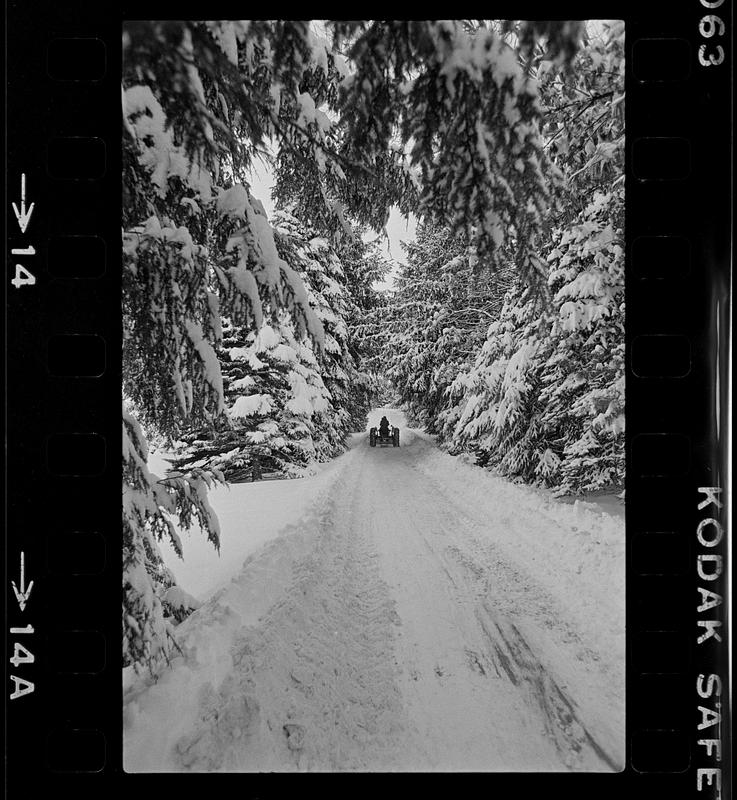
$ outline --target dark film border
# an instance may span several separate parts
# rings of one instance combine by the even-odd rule
[[[9,248],[35,250],[23,263],[38,279],[33,291],[15,290],[7,273],[8,534],[6,539],[8,628],[32,627],[34,632],[6,634],[7,671],[34,683],[34,692],[10,702],[6,696],[10,791],[33,793],[48,781],[78,797],[94,797],[120,785],[180,781],[180,776],[125,775],[122,770],[122,742],[119,617],[120,311],[119,215],[120,199],[120,26],[123,18],[171,17],[164,9],[127,5],[116,15],[84,3],[23,3],[9,2],[7,200],[19,203],[21,173],[25,175],[27,202],[36,204],[24,234],[9,215]],[[716,797],[715,775],[698,771],[721,768],[722,794],[729,797],[729,745],[726,719],[720,727],[722,760],[698,740],[717,738],[714,727],[699,730],[718,698],[726,711],[726,607],[699,613],[700,587],[719,593],[725,581],[704,581],[705,555],[726,557],[726,536],[715,544],[717,527],[727,524],[727,352],[731,199],[731,4],[691,2],[642,4],[637,17],[621,4],[571,4],[555,9],[561,18],[621,18],[626,22],[627,238],[627,768],[620,774],[488,774],[488,787],[530,794],[562,790],[581,798],[606,788],[634,797],[650,797],[652,792]],[[80,379],[48,367],[49,340],[69,333],[105,340],[103,369]],[[64,469],[76,452],[69,434],[96,434],[105,442],[96,473],[83,475]],[[253,796],[292,785],[291,776],[231,776]],[[662,336],[688,341],[688,359],[674,346],[676,371],[662,370]],[[698,625],[720,612],[722,642],[696,640],[710,627]],[[16,640],[34,653],[35,663],[8,667]],[[24,556],[27,604],[22,612],[10,581],[20,589],[20,551]],[[725,63],[702,67],[698,55],[708,59],[718,43],[725,48]],[[434,785],[458,788],[465,775],[432,775]],[[697,505],[713,495],[698,488],[720,487],[722,507]],[[67,463],[49,444],[50,437],[66,435]],[[711,14],[725,21],[725,35],[706,35],[717,23],[702,20]],[[520,5],[494,9],[494,17],[520,17]],[[392,784],[411,788],[418,776],[391,776]],[[524,5],[529,17],[549,18],[549,10]],[[60,556],[59,537],[65,534],[72,549]],[[232,9],[212,10],[208,17],[232,17]],[[711,675],[719,675],[724,685],[719,699]],[[94,447],[89,436],[80,436],[78,446]],[[351,777],[333,778],[348,789]],[[367,785],[383,778],[366,774]]]

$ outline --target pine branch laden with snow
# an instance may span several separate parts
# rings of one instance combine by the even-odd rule
[[[342,264],[326,240],[314,236],[290,214],[279,210],[273,217],[275,248],[305,284],[305,301],[324,331],[318,348],[311,339],[301,335],[286,312],[252,330],[225,320],[223,339],[218,351],[223,377],[226,412],[212,434],[196,428],[181,438],[188,443],[173,462],[176,468],[216,466],[228,480],[259,479],[266,475],[302,476],[313,461],[323,461],[344,451],[346,437],[358,414],[366,416],[367,397],[353,357],[349,350],[346,319],[349,307]]]
[[[537,443],[536,402],[539,389],[539,363],[544,350],[544,338],[539,338],[538,333],[541,323],[539,306],[529,297],[529,291],[515,288],[508,292],[498,320],[489,327],[486,339],[472,367],[460,375],[447,391],[451,403],[443,419],[445,434],[456,449],[468,449],[476,453],[480,463],[495,467],[503,474],[531,481],[534,476],[534,455]]]
[[[235,327],[226,321],[224,339],[220,354],[225,386],[226,414],[215,432],[208,436],[206,431],[183,436],[190,443],[173,462],[176,468],[208,465],[217,467],[228,480],[258,480],[268,474],[280,474],[291,477],[300,476],[316,457],[315,431],[317,414],[330,406],[330,396],[320,375],[317,359],[308,341],[298,340],[288,317],[284,316],[276,323],[265,323],[256,331]]]
[[[437,432],[450,450],[474,452],[478,462],[508,477],[549,486],[564,495],[622,485],[624,472],[624,316],[623,149],[624,133],[620,99],[623,91],[623,27],[615,23],[604,26],[604,36],[583,46],[571,72],[556,70],[545,52],[535,55],[532,68],[540,76],[542,100],[553,109],[544,118],[543,131],[567,182],[541,244],[540,257],[551,303],[543,311],[528,287],[516,281],[481,344],[471,346],[471,355],[447,384],[440,400],[419,407],[408,393],[403,397],[428,430]],[[435,296],[443,297],[436,311],[424,306],[425,326],[407,350],[408,362],[402,367],[422,398],[432,396],[432,383],[448,369],[449,353],[433,361],[433,318],[452,307],[451,279],[445,275],[435,291],[424,273],[415,288],[409,281],[402,288],[412,301],[399,300],[406,310]],[[580,136],[582,146],[575,150],[567,146]]]
[[[541,419],[550,439],[560,440],[561,432],[565,432],[565,445],[559,455],[560,492],[567,493],[599,489],[624,484],[624,239],[623,233],[624,203],[623,186],[609,193],[597,192],[582,214],[579,223],[560,236],[559,243],[551,255],[553,264],[549,280],[559,312],[550,332],[555,355],[545,365],[541,378],[546,387],[539,398],[545,409]]]
[[[419,215],[450,226],[454,234],[463,234],[475,245],[483,264],[493,269],[499,265],[503,244],[513,249],[518,267],[532,283],[538,282],[536,250],[551,200],[551,188],[561,177],[545,154],[539,128],[540,114],[536,82],[522,71],[516,52],[490,29],[482,27],[470,34],[459,21],[371,22],[353,42],[350,53],[357,71],[341,83],[342,108],[350,155],[386,153],[396,132],[401,131],[401,148],[406,147],[418,185]]]
[[[336,252],[342,267],[345,283],[345,306],[344,317],[347,333],[346,347],[355,365],[350,378],[346,407],[351,432],[361,432],[367,429],[369,407],[379,402],[376,394],[387,391],[384,384],[386,379],[383,366],[378,362],[383,349],[383,326],[378,314],[388,306],[385,294],[376,288],[376,284],[384,281],[393,267],[381,251],[378,239],[367,242],[358,236],[338,246]],[[357,226],[357,233],[362,232],[361,228]]]
[[[597,193],[575,226],[554,236],[549,279],[554,305],[541,320],[537,306],[527,298],[527,291],[509,293],[498,321],[492,324],[474,366],[460,375],[448,390],[449,408],[442,417],[445,432],[455,448],[473,450],[481,462],[497,469],[501,474],[551,486],[564,495],[622,485],[624,474],[624,311],[623,189],[607,194]]]
[[[282,211],[276,213],[274,220],[278,246],[285,257],[293,264],[307,285],[311,307],[321,323],[325,334],[323,350],[317,354],[320,373],[331,403],[324,409],[317,412],[316,441],[317,453],[321,459],[332,457],[343,451],[348,433],[353,422],[349,410],[353,388],[359,377],[357,366],[348,346],[348,331],[346,322],[349,306],[346,289],[346,278],[338,255],[326,240],[314,235],[290,214]]]
[[[545,152],[539,126],[541,119],[537,83],[522,67],[518,53],[494,31],[482,25],[471,31],[460,21],[416,21],[328,22],[335,44],[347,50],[348,64],[313,38],[312,59],[304,73],[300,92],[279,92],[276,200],[283,206],[291,206],[295,214],[327,235],[335,245],[352,235],[349,218],[378,230],[384,228],[391,205],[444,225],[474,241],[483,267],[493,269],[504,263],[503,249],[514,251],[517,268],[539,289],[545,284],[536,244],[551,206],[551,191],[560,185],[560,174]],[[546,37],[557,62],[572,59],[581,38],[581,24],[521,24],[525,43]]]
[[[170,660],[174,646],[171,625],[168,620],[166,592],[173,586],[173,578],[164,565],[158,545],[165,540],[182,556],[182,547],[178,531],[199,524],[215,547],[219,547],[219,531],[217,519],[207,500],[207,491],[216,479],[208,472],[193,471],[164,479],[152,474],[147,467],[148,445],[140,426],[123,405],[122,515],[123,537],[123,665],[148,666],[152,672],[158,663]]]
[[[536,64],[541,103],[544,109],[543,135],[546,151],[550,157],[567,175],[561,212],[564,218],[580,212],[595,190],[624,179],[624,24],[619,21],[602,24],[602,34],[587,42],[577,54],[573,70],[560,72],[549,58],[539,58]]]
[[[212,426],[225,411],[222,375],[215,351],[221,338],[221,315],[227,314],[242,325],[256,325],[286,310],[300,335],[309,334],[319,343],[323,333],[298,276],[277,254],[272,231],[263,211],[237,179],[270,131],[268,110],[254,105],[244,77],[268,49],[262,46],[244,53],[243,65],[232,51],[246,44],[249,25],[224,26],[211,32],[204,23],[146,22],[128,24],[124,33],[124,226],[123,240],[124,390],[146,427],[172,442],[186,426]],[[205,512],[207,473],[188,472],[170,480],[166,494],[124,466],[125,484],[137,501],[124,507],[126,581],[124,610],[126,657],[136,664],[151,664],[156,654],[151,644],[166,632],[153,584],[160,560],[147,527],[171,511],[170,493],[179,498],[175,505],[184,529],[196,519],[210,539],[218,541],[215,516]]]
[[[417,240],[406,247],[408,263],[400,269],[396,289],[386,315],[376,323],[385,327],[385,366],[411,416],[430,432],[442,433],[441,419],[447,405],[446,391],[461,370],[470,364],[482,343],[490,321],[499,312],[503,290],[511,277],[508,269],[502,269],[492,276],[487,273],[475,275],[476,250],[448,230],[422,224],[417,231]]]
[[[552,487],[562,495],[622,486],[624,475],[624,219],[623,150],[624,132],[620,104],[623,88],[623,28],[619,23],[605,26],[604,37],[586,45],[578,55],[582,69],[560,74],[545,60],[538,64],[544,100],[554,108],[544,127],[555,156],[568,181],[564,194],[568,199],[559,207],[542,250],[547,260],[546,274],[551,303],[543,315],[527,290],[519,285],[508,294],[498,320],[492,324],[474,363],[462,370],[446,391],[445,404],[434,423],[452,451],[469,450],[485,465],[506,476]],[[582,145],[576,150],[568,146],[580,136]],[[602,153],[598,161],[591,154]]]

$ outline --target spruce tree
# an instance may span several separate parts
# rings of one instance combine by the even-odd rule
[[[473,360],[482,342],[490,321],[498,314],[505,288],[511,279],[509,268],[503,268],[492,274],[487,270],[478,270],[476,250],[446,228],[438,228],[426,223],[418,227],[416,241],[405,245],[407,264],[400,269],[396,288],[385,323],[387,331],[385,344],[391,377],[413,421],[434,433],[442,433],[441,418],[448,401],[445,392],[461,370]]]
[[[622,486],[624,465],[623,412],[624,401],[623,164],[623,26],[618,23],[602,26],[602,33],[583,46],[571,71],[560,71],[539,52],[530,61],[541,83],[541,95],[548,106],[544,128],[548,149],[567,179],[551,217],[542,253],[547,261],[549,304],[544,308],[522,283],[507,297],[499,321],[490,326],[487,339],[472,367],[458,377],[449,390],[450,405],[444,416],[444,430],[455,448],[474,450],[480,461],[509,476],[547,485],[564,494]]]

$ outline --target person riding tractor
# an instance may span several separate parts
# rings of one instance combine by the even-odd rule
[[[387,417],[383,416],[378,427],[371,427],[369,433],[369,443],[371,447],[391,445],[395,447],[399,447],[399,428],[395,426],[391,426]]]
[[[386,416],[383,416],[380,422],[379,429],[380,436],[385,437],[389,436],[390,424]]]

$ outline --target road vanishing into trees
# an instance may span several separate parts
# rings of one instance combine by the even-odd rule
[[[402,447],[370,448],[364,437],[349,452],[330,489],[317,498],[308,514],[247,560],[241,571],[178,629],[183,653],[156,683],[139,684],[126,695],[126,770],[207,771],[615,771],[624,764],[623,648],[614,655],[598,645],[575,614],[566,614],[581,589],[563,571],[557,587],[525,555],[524,541],[539,535],[542,555],[570,534],[561,527],[574,513],[570,505],[550,514],[527,502],[524,491],[495,479],[484,493],[461,476],[425,468],[437,449],[430,438],[408,431],[399,411],[380,409],[372,414],[372,425],[385,412],[402,427]],[[616,623],[624,629],[622,584],[611,608],[621,607]],[[602,624],[612,624],[603,599]],[[559,598],[575,595],[567,607]]]

